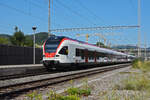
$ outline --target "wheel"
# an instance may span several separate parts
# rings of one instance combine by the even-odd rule
[[[43,66],[45,67],[47,71],[52,71],[53,70],[51,66],[47,63],[43,62]]]

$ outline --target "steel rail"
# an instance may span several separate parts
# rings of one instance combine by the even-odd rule
[[[50,72],[44,71],[40,72],[26,73],[22,74],[8,75],[0,76],[0,80],[4,80],[2,81],[6,80],[13,79],[26,77],[33,76],[46,74],[50,74]]]

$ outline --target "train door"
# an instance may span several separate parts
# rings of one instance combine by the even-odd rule
[[[86,48],[84,54],[85,52],[85,62],[88,62],[88,50]]]
[[[63,63],[67,63],[68,61],[68,54],[69,50],[68,52],[68,46],[63,46],[59,52],[61,61]]]
[[[70,63],[74,63],[75,61],[75,57],[76,59],[75,54],[75,45],[71,44],[70,44],[68,49],[69,49],[68,55],[68,59]]]

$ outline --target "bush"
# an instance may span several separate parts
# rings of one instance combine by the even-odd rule
[[[139,69],[141,66],[142,61],[139,59],[135,59],[132,63],[132,67],[135,68]]]
[[[150,62],[146,61],[142,61],[138,59],[134,60],[132,63],[132,67],[138,69],[142,70],[145,74],[145,72],[150,72]]]
[[[79,91],[79,95],[82,95],[87,96],[91,94],[91,89],[89,87],[88,89],[84,90],[86,89],[82,89]]]
[[[47,100],[79,100],[81,99],[77,96],[79,95],[71,95],[63,96],[54,92],[55,91],[51,91],[46,95],[48,96]],[[43,94],[37,94],[36,92],[32,92],[32,93],[25,95],[27,96],[27,100],[43,100],[42,95]]]
[[[62,96],[57,99],[58,100],[80,100],[80,98],[76,95],[70,95],[68,96]]]
[[[73,88],[68,88],[66,92],[70,95],[79,95],[82,96],[80,95],[87,96],[91,94],[91,89],[90,88],[84,89],[75,88],[71,87]]]
[[[51,91],[46,95],[48,96],[48,100],[60,100],[61,96],[62,95],[57,94],[53,91]]]
[[[10,44],[8,38],[0,37],[0,44]]]
[[[79,88],[75,88],[71,87],[73,88],[68,88],[66,92],[70,95],[74,95],[79,93],[80,89],[79,91]]]

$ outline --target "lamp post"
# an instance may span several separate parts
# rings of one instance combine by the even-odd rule
[[[35,32],[37,27],[35,26],[33,26],[32,29],[34,33],[33,36],[33,64],[35,64]]]

